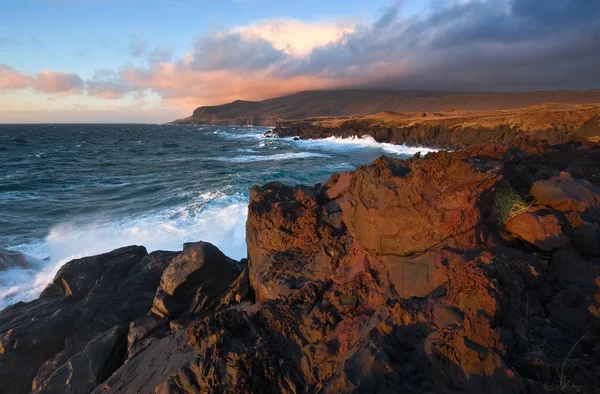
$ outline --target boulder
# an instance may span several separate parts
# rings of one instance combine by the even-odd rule
[[[578,249],[583,254],[592,257],[600,256],[600,225],[585,222],[578,227],[571,230],[571,238],[572,238],[574,247]]]
[[[551,251],[555,249],[560,248],[568,244],[569,239],[563,232],[561,221],[555,215],[538,213],[524,213],[510,218],[506,223],[505,228],[513,236],[531,244],[545,251]]]
[[[561,211],[576,211],[582,213],[583,219],[591,222],[600,223],[600,189],[588,181],[574,178],[568,173],[563,172],[560,176],[555,177],[545,180],[536,181],[531,188],[531,194],[539,204],[543,204]]]
[[[242,270],[240,264],[225,256],[220,250],[210,243],[198,242],[192,245],[187,245],[182,253],[172,260],[168,267],[164,270],[154,299],[152,311],[160,317],[166,317],[171,320],[179,316],[189,308],[193,311],[208,307],[207,303],[218,302],[223,295],[229,288],[230,283],[239,275]]]
[[[26,269],[31,268],[32,259],[19,252],[10,250],[0,249],[0,271],[2,271],[13,268],[21,268]]]

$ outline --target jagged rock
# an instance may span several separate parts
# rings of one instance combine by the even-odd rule
[[[55,369],[49,377],[37,387],[34,380],[33,393],[46,394],[59,393],[89,393],[113,373],[123,362],[126,352],[125,341],[127,329],[121,326],[115,326],[92,340],[78,353],[69,359],[66,363]]]
[[[103,393],[154,393],[156,387],[166,380],[182,366],[197,358],[196,354],[186,343],[183,331],[165,337],[156,341],[153,345],[138,353],[95,389],[92,393],[96,394]]]
[[[191,313],[199,311],[207,307],[207,303],[215,302],[227,291],[231,282],[241,271],[241,266],[233,260],[227,257],[212,244],[204,242],[198,242],[192,245],[187,244],[183,252],[173,259],[162,275],[154,300],[152,311],[159,316],[171,319],[179,316],[188,309]]]
[[[127,326],[131,320],[144,316],[152,305],[152,300],[163,270],[176,254],[172,252],[155,252],[147,256],[144,247],[127,247],[96,256],[74,260],[64,265],[59,271],[52,282],[38,299],[28,303],[18,303],[0,312],[0,341],[4,350],[0,356],[0,392],[27,393],[33,386],[41,388],[54,372],[83,350],[96,336],[116,326]],[[88,356],[81,354],[79,360]]]
[[[507,231],[517,238],[536,246],[545,251],[551,251],[555,249],[560,248],[568,244],[569,238],[563,232],[562,225],[560,221],[556,216],[551,214],[529,213],[524,213],[513,217],[508,220],[505,226]]]
[[[81,260],[63,268],[40,300],[21,303],[0,312],[0,391],[28,393],[34,375],[35,389],[88,390],[97,382],[94,393],[125,392],[188,393],[313,393],[366,392],[445,393],[456,392],[535,393],[561,385],[557,371],[563,371],[582,393],[592,393],[600,384],[599,288],[600,264],[592,245],[595,223],[588,217],[597,186],[590,163],[600,163],[600,147],[568,145],[552,147],[537,142],[481,147],[402,160],[380,158],[371,165],[333,176],[321,185],[288,187],[276,182],[251,189],[247,228],[249,262],[233,262],[208,243],[186,244],[182,254],[159,252],[143,257],[137,248],[114,251],[109,260],[101,256],[91,257],[89,273]],[[575,240],[568,246],[526,247],[489,220],[494,188],[501,181],[525,195],[536,182],[550,181],[566,169],[577,176],[575,183],[585,188],[585,210],[570,201],[565,208],[547,199],[545,208],[531,212],[536,227],[542,219],[543,233],[558,235],[558,227]],[[524,239],[538,235],[527,230],[519,235]],[[23,376],[19,383],[8,379],[12,376]]]

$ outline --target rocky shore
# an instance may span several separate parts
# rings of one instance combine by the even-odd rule
[[[187,243],[181,252],[147,252],[143,246],[130,246],[101,255],[74,260],[63,266],[37,300],[18,303],[0,312],[0,392],[5,393],[373,393],[483,393],[598,392],[600,378],[600,147],[596,143],[572,141],[551,145],[538,140],[511,138],[511,143],[492,144],[400,160],[383,157],[357,170],[334,175],[321,185],[292,187],[274,182],[251,190],[247,227],[248,260],[233,261],[208,242]],[[431,134],[444,146],[442,133]]]
[[[282,121],[273,129],[272,134],[281,137],[294,137],[302,139],[319,139],[333,137],[346,138],[368,136],[379,142],[415,146],[435,147],[445,149],[458,149],[492,142],[505,143],[524,137],[554,144],[567,142],[574,139],[584,141],[590,139],[597,140],[600,129],[600,106],[596,104],[585,105],[546,104],[510,110],[494,111],[448,111],[413,113],[382,112],[375,115],[344,117],[324,117],[292,121]]]

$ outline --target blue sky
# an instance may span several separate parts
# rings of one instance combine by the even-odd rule
[[[188,0],[0,0],[0,122],[115,121],[160,122],[187,115],[197,106],[218,104],[236,99],[258,100],[306,89],[357,87],[438,90],[540,90],[598,88],[600,61],[600,2],[596,0],[409,0],[401,1],[313,0],[297,1],[245,0],[198,1]]]
[[[286,1],[256,0],[153,0],[147,1],[119,0],[0,0],[0,13],[3,22],[0,26],[0,37],[16,40],[20,44],[0,46],[0,58],[22,72],[33,73],[41,69],[72,69],[75,64],[80,76],[92,76],[95,70],[101,67],[117,68],[126,63],[136,64],[141,61],[130,55],[130,45],[133,40],[144,42],[148,45],[171,49],[175,57],[184,55],[195,37],[217,29],[224,29],[247,24],[257,20],[280,18],[293,18],[306,21],[335,20],[343,17],[369,19],[391,2],[383,0],[361,1],[320,0]],[[423,2],[413,1],[407,3],[406,11],[413,11]]]

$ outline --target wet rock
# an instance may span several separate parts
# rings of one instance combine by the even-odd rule
[[[32,261],[22,253],[15,251],[0,249],[0,271],[2,271],[13,268],[21,268],[26,269],[31,268]]]

